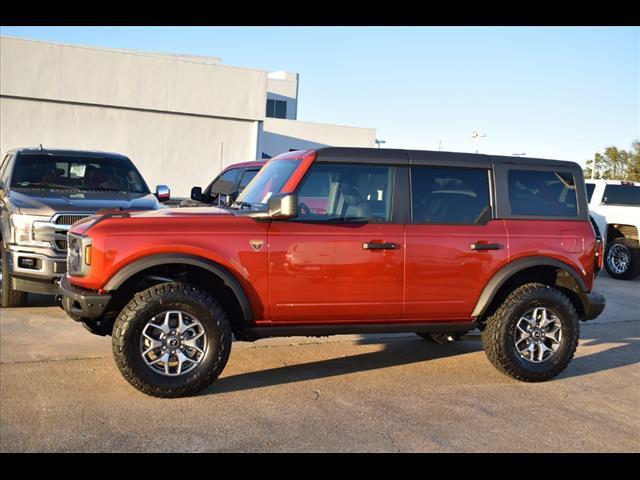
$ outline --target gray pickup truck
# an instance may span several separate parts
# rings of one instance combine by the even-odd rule
[[[163,185],[157,186],[155,195],[151,193],[143,178],[129,158],[120,154],[103,152],[20,148],[7,152],[0,162],[0,245],[1,307],[25,306],[27,293],[58,294],[58,281],[66,269],[67,247],[66,233],[73,223],[102,209],[146,210],[163,208],[161,201],[169,199],[169,188]]]

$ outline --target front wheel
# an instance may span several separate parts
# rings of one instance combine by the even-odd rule
[[[1,240],[0,241],[0,307],[21,307],[26,306],[27,292],[19,291],[12,288],[11,281],[11,277],[8,271],[8,254]]]
[[[628,280],[636,278],[640,273],[640,246],[638,241],[628,238],[621,237],[614,240],[608,243],[605,252],[605,268],[610,276],[617,279]]]
[[[486,322],[486,327],[482,333],[482,340],[486,356],[499,371],[515,379],[530,382],[539,382],[548,380],[556,376],[567,367],[574,355],[579,340],[579,326],[576,311],[570,300],[559,290],[540,283],[529,283],[518,288],[511,293],[500,307]]]
[[[209,293],[184,283],[168,282],[151,287],[137,294],[125,307],[115,321],[112,336],[112,345],[115,361],[125,379],[136,388],[149,395],[160,397],[182,397],[197,393],[215,381],[225,366],[229,356],[232,340],[230,324],[227,315],[221,306]]]

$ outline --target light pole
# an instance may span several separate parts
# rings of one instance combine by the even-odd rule
[[[480,138],[482,138],[486,137],[486,134],[484,133],[480,133],[476,131],[475,131],[469,136],[472,138],[476,139],[476,155],[478,152],[479,142]]]
[[[377,139],[375,139],[375,143],[379,146],[377,147],[380,148],[380,145],[386,143],[386,141]]]

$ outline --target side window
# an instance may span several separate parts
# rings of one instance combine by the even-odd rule
[[[328,164],[317,163],[311,167],[298,191],[299,213],[297,220],[308,221],[343,221],[388,222],[391,218],[391,204],[394,167],[357,164]]]
[[[212,184],[211,191],[211,196],[214,196],[220,193],[227,195],[232,193],[237,181],[237,179],[241,169],[239,168],[234,168],[226,172],[221,176]]]
[[[590,203],[592,199],[592,198],[595,188],[596,185],[592,183],[586,183],[586,188],[588,200],[586,200]]]
[[[577,216],[578,212],[577,206],[575,181],[571,173],[547,171],[527,170],[510,170],[508,176],[509,201],[512,215],[530,215],[568,217]]]
[[[244,189],[257,174],[260,170],[247,170],[249,169],[245,170],[240,180],[240,181],[238,188],[238,192],[242,192]]]
[[[476,168],[462,168],[419,166],[412,166],[411,171],[412,205],[413,223],[444,224],[479,224],[486,223],[491,217],[491,209],[489,189],[489,177],[488,170]]]

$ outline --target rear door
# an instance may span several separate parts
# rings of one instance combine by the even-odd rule
[[[403,173],[406,181],[406,168],[380,164],[315,162],[310,168],[297,191],[300,210],[299,218],[283,221],[273,221],[269,230],[269,264],[270,302],[272,321],[296,323],[347,323],[395,320],[402,318],[404,265],[403,233],[404,221],[395,219],[393,210],[396,182]]]
[[[410,152],[412,215],[410,223],[406,227],[406,296],[404,318],[408,320],[425,320],[440,321],[469,319],[479,296],[487,281],[508,259],[508,244],[504,221],[494,219],[493,206],[491,162],[487,157],[475,155],[453,154],[442,152]]]

